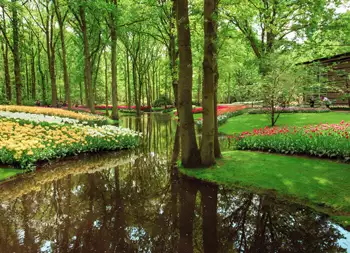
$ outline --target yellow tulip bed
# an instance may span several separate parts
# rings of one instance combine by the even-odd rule
[[[77,154],[83,152],[94,152],[104,150],[116,150],[132,148],[137,146],[139,142],[139,133],[135,132],[131,130],[109,125],[101,126],[90,126],[78,124],[54,124],[46,122],[42,122],[38,123],[25,120],[19,120],[4,118],[0,118],[0,164],[8,164],[17,166],[25,169],[35,167],[36,162],[48,160]]]
[[[41,107],[26,106],[6,105],[0,105],[0,111],[13,112],[20,112],[32,114],[37,114],[44,115],[61,117],[73,119],[77,120],[83,122],[81,121],[93,122],[106,121],[107,119],[106,117],[99,115],[94,115],[90,114],[71,111],[66,110],[57,108]]]

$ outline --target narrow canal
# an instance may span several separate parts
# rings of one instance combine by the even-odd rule
[[[143,132],[144,137],[142,147],[134,151],[112,153],[88,154],[41,166],[37,172],[27,174],[0,184],[0,252],[121,252],[189,253],[244,252],[268,253],[273,252],[302,252],[309,253],[332,252],[350,252],[350,235],[347,231],[329,221],[327,215],[316,212],[309,208],[268,195],[251,192],[240,189],[231,189],[181,177],[176,169],[172,168],[171,159],[176,123],[169,115],[156,114],[144,116],[140,118],[126,117],[122,119],[122,125]]]

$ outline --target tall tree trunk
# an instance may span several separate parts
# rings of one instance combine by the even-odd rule
[[[220,0],[212,0],[214,3],[214,11],[212,15],[213,25],[214,29],[213,40],[214,46],[213,48],[215,49],[214,54],[214,59],[213,57],[214,63],[214,122],[215,126],[214,127],[215,131],[214,136],[214,154],[216,158],[220,158],[221,156],[221,151],[220,147],[219,138],[217,112],[217,107],[218,103],[217,98],[217,93],[219,81],[218,61],[217,58],[218,57],[217,52],[216,43],[217,45],[217,38],[218,22],[217,24],[218,16],[218,1]]]
[[[91,69],[91,61],[89,45],[88,36],[87,26],[85,14],[85,7],[81,6],[79,8],[79,13],[81,21],[81,29],[83,37],[84,55],[84,81],[86,89],[87,99],[87,104],[91,112],[93,113],[95,112],[95,108],[93,98],[92,80]]]
[[[126,51],[126,63],[127,75],[128,91],[128,109],[131,109],[131,93],[130,76],[130,68],[129,57],[129,53],[127,49]]]
[[[112,97],[112,119],[114,120],[118,120],[118,111],[117,90],[117,30],[115,22],[116,22],[115,18],[114,13],[110,13],[110,23],[109,28],[110,26],[111,42],[111,63],[112,83],[111,87]],[[115,8],[117,8],[117,0],[113,0],[113,4],[115,5]]]
[[[176,14],[178,39],[179,57],[180,61],[179,66],[178,103],[178,107],[180,123],[181,156],[183,166],[189,168],[199,166],[201,162],[200,159],[200,155],[196,141],[193,116],[192,111],[192,75],[193,71],[192,66],[192,60],[191,41],[188,11],[188,0],[177,0],[177,16]]]
[[[198,85],[197,98],[197,102],[199,106],[201,103],[200,99],[201,97],[201,93],[202,79],[201,72],[202,74],[202,70],[200,67],[198,70]]]
[[[45,75],[41,67],[41,55],[40,44],[38,40],[38,69],[40,74],[41,80],[42,96],[42,103],[45,104],[46,104],[46,90],[45,79]]]
[[[65,95],[65,101],[66,101],[68,105],[68,109],[72,108],[70,92],[70,87],[68,71],[67,64],[67,56],[65,42],[64,29],[64,20],[61,14],[59,4],[59,0],[54,0],[55,11],[57,16],[59,27],[62,54],[63,70],[64,81]]]
[[[29,75],[28,62],[27,55],[25,55],[25,78],[26,82],[25,80],[26,95],[26,99],[29,100],[30,98],[30,88],[29,83],[30,85]]]
[[[31,91],[32,99],[35,100],[36,100],[36,77],[35,62],[35,58],[34,49],[32,46],[31,59]]]
[[[16,104],[21,106],[22,102],[22,86],[21,73],[20,56],[19,45],[20,47],[19,39],[18,12],[17,13],[18,7],[15,5],[17,4],[17,0],[12,0],[13,5],[12,10],[12,19],[13,39],[13,47],[14,67],[15,82],[16,92]]]
[[[9,101],[13,100],[12,99],[12,91],[10,75],[9,66],[9,61],[8,56],[9,46],[6,42],[2,42],[4,43],[1,43],[3,56],[3,62],[5,78],[5,83],[6,99]],[[5,14],[5,10],[3,7],[3,14],[2,12],[3,20],[3,28],[5,32],[6,30],[6,23]]]
[[[203,121],[201,145],[201,161],[204,166],[210,166],[215,163],[214,146],[215,124],[215,120],[214,116],[216,108],[214,108],[215,86],[215,74],[216,56],[215,33],[214,15],[215,11],[215,0],[204,0],[204,51],[203,72],[204,76],[203,83],[203,94],[202,98],[203,116]]]
[[[134,96],[136,108],[136,112],[137,116],[140,116],[140,102],[138,94],[137,81],[136,65],[136,61],[137,60],[133,59],[132,68],[133,80],[134,92]]]
[[[109,100],[108,89],[108,67],[107,69],[108,64],[107,55],[106,51],[104,52],[105,68],[105,102],[106,108],[105,110],[106,116],[109,116],[109,107],[108,109],[109,105],[108,100]]]

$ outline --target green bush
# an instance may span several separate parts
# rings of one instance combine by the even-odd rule
[[[167,96],[163,95],[161,96],[156,100],[153,103],[153,107],[160,107],[170,105],[172,104],[172,102]]]

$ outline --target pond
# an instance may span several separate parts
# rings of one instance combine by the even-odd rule
[[[0,252],[139,252],[180,253],[203,252],[207,253],[224,252],[350,252],[350,233],[330,222],[327,215],[316,212],[309,208],[283,200],[267,194],[259,194],[240,189],[230,189],[182,177],[171,163],[172,150],[176,123],[169,115],[143,115],[142,118],[125,117],[122,121],[123,126],[142,131],[145,135],[141,149],[130,152],[102,153],[94,155],[88,154],[45,165],[34,173],[23,175],[0,185]]]

